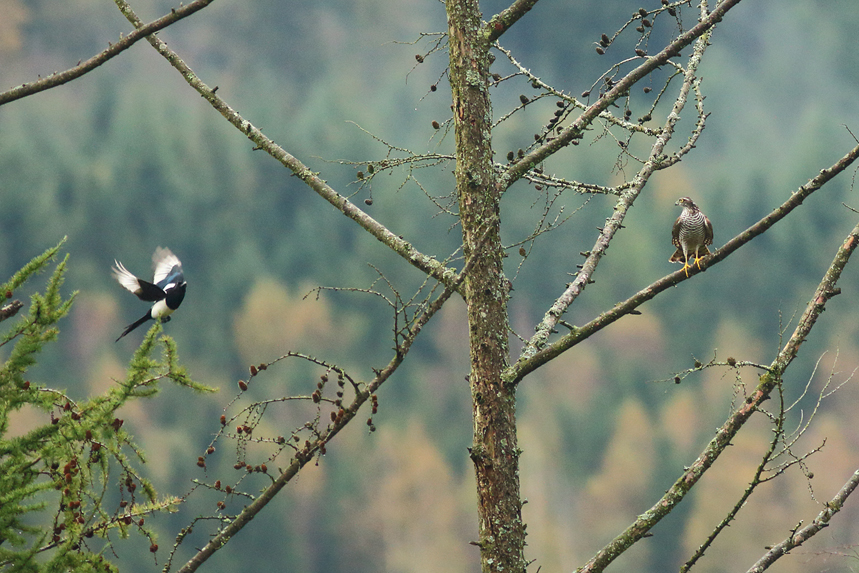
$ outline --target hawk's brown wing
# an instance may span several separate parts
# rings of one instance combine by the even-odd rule
[[[682,249],[682,247],[679,240],[679,236],[681,227],[681,222],[682,214],[675,222],[672,229],[672,244],[679,249]],[[710,231],[710,235],[712,239],[712,231]]]
[[[714,235],[713,231],[713,227],[709,219],[704,215],[704,240],[703,245],[709,245],[713,244],[713,239]],[[677,228],[677,224],[675,222],[675,228]]]

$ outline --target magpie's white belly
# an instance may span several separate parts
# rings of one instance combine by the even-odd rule
[[[170,309],[167,305],[165,300],[160,300],[153,306],[151,310],[151,314],[154,319],[158,319],[166,317],[173,313],[173,309]]]

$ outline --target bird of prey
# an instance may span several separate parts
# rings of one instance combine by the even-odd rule
[[[119,261],[115,260],[115,265],[112,269],[115,278],[123,288],[136,295],[141,300],[154,303],[147,313],[138,320],[127,326],[119,337],[117,341],[148,320],[159,319],[162,323],[170,320],[170,316],[180,305],[184,298],[186,291],[186,282],[183,274],[181,262],[169,249],[158,247],[152,257],[154,268],[154,277],[151,283],[137,277],[127,270]]]
[[[700,270],[700,257],[711,254],[707,246],[713,244],[713,229],[712,224],[689,197],[681,197],[675,204],[683,207],[683,211],[674,224],[672,230],[672,243],[677,248],[674,254],[670,257],[669,261],[685,264],[683,268],[688,278],[689,260],[693,255]]]

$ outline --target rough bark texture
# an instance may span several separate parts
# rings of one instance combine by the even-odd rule
[[[515,420],[515,387],[503,384],[501,374],[508,365],[507,290],[502,270],[502,252],[499,230],[499,206],[501,195],[492,170],[491,127],[491,107],[488,90],[488,38],[484,37],[479,6],[477,0],[447,0],[447,11],[449,28],[450,78],[452,86],[457,155],[456,180],[465,254],[468,259],[475,252],[477,257],[465,281],[465,296],[468,307],[474,435],[471,454],[476,474],[482,571],[520,572],[525,570],[524,551],[524,527],[522,522],[518,470],[518,451]]]

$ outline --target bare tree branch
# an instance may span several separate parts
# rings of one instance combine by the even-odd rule
[[[770,371],[761,376],[759,383],[755,390],[718,430],[715,436],[696,460],[679,478],[663,497],[617,537],[597,553],[578,573],[592,573],[602,571],[618,556],[644,536],[648,532],[679,503],[728,446],[736,434],[763,402],[769,399],[774,388],[779,384],[786,369],[795,357],[802,342],[806,339],[829,298],[837,293],[835,286],[850,256],[859,244],[859,223],[847,236],[808,304],[793,334],[770,366]],[[846,491],[844,499],[855,487],[859,477],[855,476],[842,491]],[[840,508],[840,498],[836,497],[836,507]],[[824,511],[826,522],[832,515]]]
[[[620,97],[629,91],[634,84],[658,68],[668,63],[671,58],[678,56],[682,48],[686,47],[718,23],[730,9],[739,4],[741,0],[722,0],[714,10],[702,18],[697,25],[680,35],[664,49],[654,56],[648,58],[643,64],[631,71],[585,111],[568,127],[561,132],[558,137],[535,149],[515,164],[500,178],[498,183],[504,190],[519,179],[528,171],[562,148],[568,145],[577,137],[605,110]]]
[[[659,169],[664,157],[664,150],[674,133],[674,128],[687,101],[690,91],[699,84],[695,74],[708,44],[709,32],[706,32],[697,42],[685,73],[685,79],[671,112],[651,149],[650,155],[633,181],[632,187],[620,195],[611,216],[606,220],[606,225],[602,228],[595,244],[589,252],[583,265],[576,277],[544,316],[543,320],[537,325],[535,334],[523,350],[522,356],[532,355],[545,344],[561,316],[591,281],[596,268],[615,235],[621,228],[626,215],[654,172]],[[700,104],[702,98],[699,94],[699,121],[693,134],[693,142],[702,131],[705,115]],[[693,146],[688,144],[685,148],[687,153]]]
[[[683,271],[679,270],[656,281],[579,328],[574,328],[555,342],[549,344],[532,354],[523,353],[519,360],[508,369],[505,377],[509,384],[517,384],[530,372],[639,307],[643,303],[652,299],[663,291],[687,279]],[[850,166],[859,156],[859,146],[856,146],[831,167],[821,170],[819,174],[792,194],[788,200],[765,217],[732,239],[708,258],[702,260],[702,270],[695,269],[690,272],[690,278],[719,262],[785,217],[811,194],[820,189],[823,185]]]
[[[496,43],[495,47],[505,55],[513,66],[519,70],[518,74],[522,75],[534,86],[543,89],[547,93],[557,97],[569,103],[574,107],[581,110],[586,110],[588,106],[576,98],[565,93],[546,83],[524,66],[516,59],[511,51]],[[610,111],[604,110],[597,117],[628,131],[643,133],[650,136],[658,136],[658,130],[638,123],[634,123],[614,116]],[[496,121],[496,125],[500,123],[507,117],[519,108],[518,107]]]
[[[378,240],[396,252],[409,263],[447,286],[455,284],[459,287],[460,282],[455,280],[456,270],[445,266],[433,257],[423,254],[407,241],[392,232],[331,187],[318,175],[264,134],[250,122],[245,119],[216,94],[218,87],[211,88],[203,82],[183,60],[161,40],[154,35],[147,38],[150,43],[182,76],[185,80],[225,118],[255,144],[257,149],[263,150],[289,169],[314,191],[345,215],[356,222]],[[115,0],[123,14],[136,26],[143,24],[125,0]]]
[[[785,406],[783,381],[779,380],[776,386],[778,397],[778,413],[770,413],[762,409],[758,410],[769,417],[774,427],[772,428],[773,436],[746,489],[727,514],[680,569],[680,573],[687,573],[698,562],[720,534],[734,520],[758,486],[776,478],[795,465],[799,465],[808,479],[805,460],[822,449],[822,444],[800,455],[793,454],[792,448],[809,427],[825,397],[831,395],[827,390],[834,374],[830,373],[829,378],[819,395],[811,416],[790,435],[785,432],[786,413],[799,402],[799,398],[790,406]],[[814,377],[822,354],[809,377],[801,396],[805,395]],[[770,466],[783,456],[790,458],[774,466]],[[847,380],[853,379],[851,375]]]
[[[109,44],[109,48],[72,68],[49,76],[30,83],[26,83],[4,92],[0,93],[0,106],[10,102],[69,82],[91,71],[129,48],[141,39],[155,33],[180,20],[208,6],[213,0],[195,0],[189,4],[173,10],[168,14],[148,24],[139,23],[135,25],[136,29],[116,43]]]
[[[527,13],[536,4],[538,0],[515,0],[511,5],[491,18],[484,28],[487,40],[490,44],[495,41],[508,29]]]
[[[400,366],[423,328],[457,289],[480,256],[472,256],[466,262],[462,271],[454,280],[452,285],[448,287],[433,301],[426,305],[419,317],[411,324],[407,334],[403,334],[401,343],[397,345],[395,354],[386,366],[377,372],[375,376],[363,389],[354,384],[355,396],[351,403],[341,409],[342,413],[312,442],[308,442],[302,450],[297,451],[288,467],[250,504],[243,509],[240,514],[220,531],[181,568],[177,573],[190,573],[196,570],[254,518],[300,470],[356,416],[361,407]]]
[[[859,484],[859,470],[857,470],[841,489],[830,501],[826,503],[825,507],[809,525],[801,529],[792,531],[790,536],[769,550],[753,567],[749,569],[747,573],[760,573],[766,570],[780,558],[784,556],[792,549],[799,546],[829,525],[831,518],[842,509],[843,505]]]
[[[372,395],[400,366],[422,328],[449,298],[454,291],[446,288],[443,293],[428,307],[399,347],[398,351],[385,368],[381,370],[365,388],[356,392],[355,397],[349,405],[341,410],[342,414],[312,442],[297,452],[290,463],[280,474],[253,502],[246,506],[242,510],[227,526],[222,529],[181,568],[177,573],[189,573],[195,571],[259,514],[305,465],[313,460],[315,454],[335,437],[358,413],[361,407]]]

